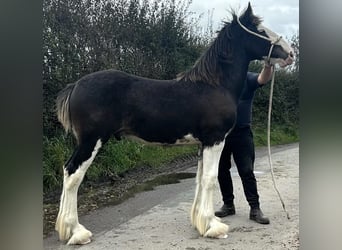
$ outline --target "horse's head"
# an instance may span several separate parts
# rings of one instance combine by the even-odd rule
[[[253,14],[253,12],[250,3],[249,3],[247,8],[243,14],[239,17],[235,17],[237,25],[242,31],[245,43],[245,48],[248,54],[250,60],[254,60],[269,59],[272,64],[278,63],[282,68],[293,63],[294,59],[294,54],[292,49],[288,43],[282,38],[272,31],[261,24],[261,19]]]

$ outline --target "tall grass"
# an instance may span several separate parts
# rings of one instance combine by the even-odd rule
[[[48,138],[44,136],[43,139],[43,183],[44,191],[50,191],[55,188],[60,186],[63,176],[63,171],[62,167],[72,152],[72,144],[70,143],[70,139],[64,136],[56,137],[52,138]]]
[[[165,146],[145,145],[134,141],[126,140],[117,141],[111,138],[100,151],[93,163],[87,172],[85,181],[96,182],[110,178],[115,178],[125,172],[143,166],[148,166],[157,168],[178,158],[196,154],[197,150],[197,146],[193,145],[177,146],[175,147]],[[74,142],[72,136],[61,136],[52,138],[43,137],[43,184],[45,193],[61,188],[63,179],[63,171],[62,167],[71,155],[74,148]],[[291,127],[273,126],[271,133],[271,145],[291,143],[299,140],[298,129],[296,126]],[[255,146],[265,146],[267,143],[267,130],[263,127],[253,127]]]
[[[173,147],[165,146],[145,145],[134,141],[126,140],[117,141],[111,138],[100,151],[86,174],[86,181],[96,182],[100,180],[106,179],[117,176],[129,170],[143,166],[148,166],[156,168],[168,163],[180,157],[190,155],[194,155],[197,151],[197,146],[193,145],[189,145]],[[68,136],[61,136],[52,138],[43,137],[43,176],[44,194],[62,186],[63,176],[63,171],[62,167],[71,155],[74,148],[73,140]]]
[[[287,126],[273,125],[271,126],[270,137],[270,141],[271,145],[275,145],[286,144],[299,141],[299,131],[298,126],[292,125],[294,126]],[[257,126],[253,128],[254,140],[255,146],[266,146],[267,144],[267,129],[268,128],[264,127]]]

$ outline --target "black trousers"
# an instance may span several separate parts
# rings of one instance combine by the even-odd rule
[[[257,182],[253,171],[254,169],[255,151],[253,138],[253,134],[250,127],[246,127],[244,128],[236,128],[226,137],[224,148],[220,158],[218,175],[218,179],[224,203],[228,205],[232,205],[234,200],[232,179],[230,174],[231,162],[231,155],[232,155],[236,164],[238,172],[242,182],[246,198],[251,208],[259,208],[259,196],[257,190]]]

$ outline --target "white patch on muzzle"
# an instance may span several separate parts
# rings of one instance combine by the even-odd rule
[[[270,62],[273,64],[278,64],[282,67],[292,64],[293,60],[294,60],[293,55],[291,58],[290,54],[294,55],[293,50],[289,44],[282,38],[275,44],[281,46],[284,51],[288,54],[288,56],[285,60],[281,58],[272,58],[271,56]],[[263,31],[265,32],[268,37],[269,38],[273,41],[277,41],[279,38],[279,36],[277,34],[261,24],[258,27],[258,31],[262,32]],[[265,55],[264,59],[268,58]]]

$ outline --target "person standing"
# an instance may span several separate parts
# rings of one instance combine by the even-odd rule
[[[270,224],[270,219],[264,216],[260,208],[259,197],[257,189],[257,182],[253,170],[254,170],[255,150],[252,129],[251,131],[252,108],[255,91],[259,88],[267,83],[271,79],[274,66],[265,62],[264,66],[260,74],[251,72],[247,72],[247,74],[244,87],[237,106],[237,117],[235,126],[226,138],[224,148],[222,152],[219,164],[218,179],[223,201],[223,205],[219,211],[215,212],[216,217],[223,217],[235,214],[233,187],[230,171],[231,165],[231,155],[232,155],[242,182],[245,195],[250,207],[250,213],[249,218],[261,224]]]

